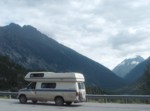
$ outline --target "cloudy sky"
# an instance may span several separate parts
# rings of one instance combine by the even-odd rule
[[[145,58],[150,56],[149,52],[150,46],[150,0],[0,0],[0,26],[7,25],[12,22],[22,25],[32,25],[43,33],[51,37],[59,42],[94,60],[102,64],[110,69],[112,69],[125,58],[131,57],[136,55],[140,55]]]

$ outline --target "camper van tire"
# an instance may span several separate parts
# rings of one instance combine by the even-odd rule
[[[66,102],[66,105],[70,106],[72,103],[73,102]]]
[[[23,104],[27,103],[27,99],[25,95],[20,95],[19,100],[21,104]]]
[[[37,100],[32,100],[32,103],[35,104],[37,103]]]
[[[55,104],[58,106],[63,106],[64,104],[64,100],[61,96],[57,96],[56,98],[55,96]]]

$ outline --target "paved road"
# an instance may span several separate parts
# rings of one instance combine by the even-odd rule
[[[150,111],[150,105],[146,104],[119,104],[105,103],[107,104],[103,103],[82,103],[74,104],[71,106],[61,106],[59,107],[54,105],[54,103],[50,102],[52,103],[38,103],[34,105],[35,104],[29,103],[25,104],[21,104],[17,101],[19,100],[7,99],[0,99],[0,111]]]

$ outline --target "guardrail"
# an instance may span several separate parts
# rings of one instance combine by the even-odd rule
[[[99,99],[103,98],[112,99],[117,99],[115,98],[120,99],[150,99],[150,95],[99,95],[87,94],[87,96],[86,94],[87,98],[90,98],[94,99],[92,98]]]
[[[87,101],[92,100],[98,101],[103,100],[102,102],[107,102],[105,103],[110,102],[115,102],[112,100],[122,100],[123,103],[129,103],[127,102],[135,100],[135,103],[138,99],[138,102],[143,101],[145,102],[143,103],[150,103],[150,95],[99,95],[87,94],[86,98],[87,96]]]
[[[17,95],[19,93],[17,92],[6,92],[0,91],[0,96],[7,95]]]
[[[12,96],[17,96],[18,92],[8,92],[0,91],[0,96],[8,96],[11,100]]]
[[[150,95],[99,95],[87,94],[86,97],[87,97],[87,101],[94,100],[95,101],[104,100],[102,101],[107,103],[108,102],[114,102],[111,100],[122,100],[125,102],[123,103],[128,103],[128,100],[135,100],[133,99],[140,100],[149,101],[150,103]],[[0,96],[8,96],[11,100],[12,96],[18,97],[17,96],[18,92],[6,92],[0,91]]]

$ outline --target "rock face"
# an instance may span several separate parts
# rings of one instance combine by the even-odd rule
[[[43,34],[33,27],[31,26],[25,26],[21,27],[17,24],[11,23],[10,25],[2,27],[0,27],[0,55],[4,55],[3,56],[7,55],[10,59],[24,67],[31,70],[36,71],[44,71],[65,72],[79,72],[84,74],[86,81],[86,85],[92,86],[96,86],[102,89],[112,89],[124,86],[124,80],[118,77],[112,72],[108,69],[102,65],[80,54],[69,48],[68,48],[47,36]]]
[[[113,72],[118,76],[122,78],[123,78],[134,68],[140,63],[144,61],[144,57],[143,59],[141,56],[137,56],[133,58],[129,58],[124,60],[118,65],[113,69]]]

